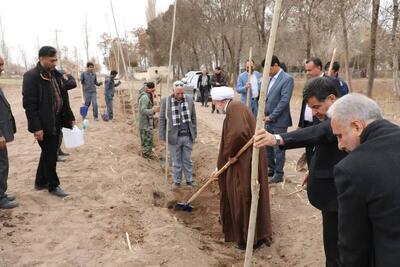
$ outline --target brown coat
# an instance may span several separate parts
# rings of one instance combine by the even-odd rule
[[[219,177],[219,186],[221,194],[220,208],[221,216],[221,220],[226,242],[246,242],[252,195],[251,192],[251,166],[252,148],[249,149],[243,153],[235,164],[230,166],[227,171]],[[219,169],[245,145],[252,137],[255,130],[256,122],[250,110],[243,103],[236,101],[232,101],[228,106],[226,116],[223,125],[222,137],[218,160],[218,167]],[[255,242],[262,239],[271,239],[271,222],[268,181],[266,157],[264,148],[260,149],[259,163],[259,171],[260,193],[257,218],[255,238]]]

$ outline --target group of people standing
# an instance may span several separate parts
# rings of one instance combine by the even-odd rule
[[[399,199],[400,185],[397,181],[400,168],[400,127],[384,119],[382,112],[377,104],[366,96],[354,93],[348,95],[348,86],[337,75],[339,65],[334,61],[331,73],[324,73],[320,58],[310,58],[305,65],[308,80],[303,89],[303,103],[300,116],[299,129],[291,132],[283,131],[276,131],[275,123],[281,119],[287,126],[292,126],[289,105],[291,92],[293,88],[293,79],[279,68],[279,60],[274,56],[271,63],[270,80],[267,89],[266,108],[264,112],[265,129],[254,134],[255,146],[260,148],[267,147],[270,183],[281,182],[283,175],[276,171],[285,149],[305,148],[309,172],[304,181],[307,186],[308,199],[313,206],[321,211],[323,231],[323,241],[326,260],[326,266],[397,266],[400,259],[397,252],[400,246],[400,210]],[[250,92],[254,96],[252,83],[246,82],[245,89],[238,87],[237,91],[243,94]],[[229,207],[231,211],[227,217],[237,213],[236,208]],[[257,108],[257,99],[252,98],[255,103],[248,110]],[[266,190],[260,182],[260,191]],[[259,208],[258,214],[266,213]],[[257,224],[261,229],[264,225]],[[239,239],[234,241],[243,242]]]
[[[305,68],[308,80],[304,86],[300,118],[297,131],[287,132],[292,123],[290,103],[295,81],[285,70],[278,57],[273,55],[266,92],[266,105],[263,116],[265,129],[254,132],[261,90],[261,74],[255,70],[254,60],[246,62],[246,71],[239,75],[236,90],[241,96],[241,101],[234,101],[234,90],[226,86],[226,81],[219,67],[212,79],[204,68],[198,85],[202,93],[202,105],[207,107],[210,91],[213,104],[212,112],[217,111],[225,114],[217,164],[219,170],[228,162],[232,163],[229,169],[218,177],[214,171],[213,178],[218,181],[220,192],[220,218],[226,242],[237,242],[239,249],[245,249],[246,244],[251,202],[251,177],[252,148],[247,149],[238,159],[235,155],[248,141],[254,138],[254,146],[260,148],[259,163],[259,174],[260,194],[254,247],[271,242],[272,233],[268,183],[280,183],[284,178],[285,149],[304,148],[309,171],[304,181],[310,203],[321,212],[322,217],[324,250],[328,267],[345,266],[369,266],[388,267],[397,266],[400,259],[400,185],[399,181],[400,165],[400,127],[384,119],[379,106],[372,100],[360,94],[348,94],[347,84],[338,77],[339,63],[326,64],[334,66],[328,74],[324,72],[320,58],[311,58],[306,61]],[[39,61],[36,66],[24,74],[22,87],[23,103],[28,123],[28,131],[32,133],[41,150],[34,186],[36,190],[48,190],[50,194],[60,197],[69,196],[61,188],[56,169],[62,127],[71,129],[75,124],[75,118],[70,106],[68,92],[77,86],[74,77],[67,72],[63,73],[57,70],[57,51],[54,47],[44,46],[38,52]],[[153,145],[154,115],[159,112],[159,137],[162,143],[166,142],[171,155],[173,168],[173,188],[179,188],[184,178],[187,186],[194,186],[193,176],[192,149],[197,136],[197,122],[195,105],[192,98],[186,95],[183,82],[175,81],[171,95],[162,98],[160,103],[155,103],[155,84],[148,81],[140,91],[138,100],[140,137],[145,158],[153,158]],[[0,88],[0,209],[10,209],[18,206],[15,196],[6,194],[9,165],[7,143],[13,141],[16,128],[14,117],[4,93]],[[89,62],[86,71],[81,76],[86,107],[93,106],[93,118],[98,119],[96,87],[103,84],[97,80],[93,64]],[[115,91],[117,72],[112,70],[105,83],[105,97],[109,118],[113,118],[112,102]],[[0,56],[0,76],[4,69],[4,61]]]
[[[227,86],[228,84],[225,76],[222,71],[222,69],[219,65],[215,69],[214,75],[209,75],[207,67],[203,66],[202,69],[202,73],[200,74],[198,78],[197,87],[200,91],[201,97],[201,106],[204,107],[209,107],[208,103],[209,101],[211,88],[220,87]],[[217,111],[214,104],[212,104],[212,108],[211,113],[213,113],[216,111],[219,113],[219,109]]]
[[[140,92],[138,101],[139,117],[139,124],[142,149],[142,155],[146,158],[155,158],[153,150],[153,130],[155,125],[153,120],[155,112],[160,112],[159,121],[159,138],[164,146],[166,141],[167,142],[172,161],[173,169],[173,188],[180,188],[183,176],[185,177],[187,186],[194,186],[193,175],[193,166],[191,157],[193,144],[197,136],[197,122],[195,106],[192,98],[185,95],[184,84],[180,80],[173,83],[173,93],[169,96],[162,98],[160,106],[154,105],[153,99],[155,91],[155,86],[153,82],[146,82]]]
[[[57,70],[56,67],[58,62],[57,51],[53,46],[42,46],[38,53],[38,62],[35,67],[25,73],[23,77],[22,92],[22,100],[28,124],[28,131],[32,133],[41,149],[41,153],[34,184],[36,190],[48,190],[49,193],[58,197],[65,197],[69,194],[62,190],[56,168],[58,161],[64,161],[59,155],[68,156],[60,149],[62,138],[61,127],[72,129],[75,125],[75,118],[70,106],[68,91],[77,87],[76,79],[66,70]],[[0,90],[0,209],[10,209],[18,206],[15,196],[6,194],[9,165],[6,143],[13,141],[16,130],[16,124],[9,104],[2,90]],[[93,105],[93,118],[98,121],[98,112],[96,87],[103,84],[97,81],[93,63],[88,62],[86,71],[82,73],[81,80],[86,107]],[[117,71],[111,71],[111,75],[106,79],[105,94],[107,109],[111,120],[113,116],[112,107],[112,99],[116,88],[121,82],[114,83]],[[0,76],[4,69],[4,61],[0,56]]]

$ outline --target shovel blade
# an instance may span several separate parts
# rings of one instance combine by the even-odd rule
[[[175,209],[178,210],[189,212],[192,212],[193,208],[190,204],[186,203],[178,203],[175,205]]]

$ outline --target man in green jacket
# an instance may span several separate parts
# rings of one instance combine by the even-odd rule
[[[153,82],[147,82],[144,86],[143,91],[140,91],[138,102],[139,112],[139,125],[141,141],[142,149],[142,154],[144,158],[152,158],[153,154],[152,152],[153,144],[153,117],[154,113],[160,111],[160,106],[153,106],[153,94],[155,91],[155,86]]]

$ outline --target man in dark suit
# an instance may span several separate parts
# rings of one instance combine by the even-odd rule
[[[318,77],[323,77],[324,73],[322,69],[323,68],[321,59],[317,57],[312,57],[306,61],[305,67],[307,80]],[[306,101],[303,101],[302,104],[299,121],[298,126],[300,128],[304,128],[312,125],[313,123],[313,118],[312,114],[311,109],[308,109]]]
[[[290,149],[311,146],[315,147],[310,164],[307,191],[309,200],[312,205],[321,211],[322,215],[324,248],[326,257],[326,267],[335,267],[339,266],[339,257],[337,245],[338,231],[337,194],[334,179],[333,170],[335,165],[346,156],[346,153],[338,149],[336,137],[333,135],[330,122],[327,118],[327,112],[329,108],[336,100],[339,95],[337,85],[331,78],[325,77],[319,77],[309,80],[306,84],[303,94],[303,98],[311,109],[313,113],[322,123],[313,126],[280,135],[273,135],[264,130],[257,131],[255,138],[255,146],[260,147],[265,145],[270,146],[278,146],[282,149]]]
[[[199,88],[201,94],[201,98],[202,106],[208,107],[208,101],[211,88],[211,79],[209,73],[208,75],[208,71],[207,67],[203,66],[202,68],[202,72],[199,76],[197,86],[197,88]]]
[[[15,120],[12,114],[10,105],[7,100],[1,88],[0,89],[0,209],[10,209],[14,208],[18,206],[14,196],[9,196],[6,194],[7,188],[7,182],[9,169],[9,165],[7,147],[6,143],[13,141],[16,130]],[[0,57],[0,76],[4,69],[4,59]]]
[[[62,127],[71,128],[75,125],[75,119],[69,104],[68,91],[68,86],[76,87],[76,82],[64,83],[63,76],[55,68],[57,64],[57,52],[55,48],[48,46],[44,46],[39,51],[39,61],[35,67],[24,74],[23,81],[23,105],[27,117],[28,125],[28,129],[34,136],[41,148],[41,155],[36,175],[35,186],[36,190],[48,189],[50,194],[60,197],[64,197],[68,195],[60,187],[60,182],[56,170],[57,154],[59,141],[59,137]],[[74,79],[71,75],[68,79]]]
[[[339,74],[340,66],[339,62],[335,61],[334,62],[332,66],[332,69],[330,73],[328,73],[329,71],[330,63],[331,63],[330,61],[326,63],[325,67],[326,75],[327,75],[334,78],[340,85],[340,90],[341,96],[343,96],[349,93],[349,89],[347,83],[339,77]]]
[[[272,58],[270,71],[269,75],[270,79],[268,86],[265,110],[265,129],[272,134],[281,134],[287,132],[288,127],[292,126],[292,120],[290,110],[290,100],[292,95],[294,84],[293,78],[285,72],[283,70],[280,66],[280,62],[277,56],[274,55]],[[269,182],[272,183],[278,183],[283,181],[285,157],[285,150],[282,150],[276,147],[267,147],[268,176],[272,177]],[[261,65],[264,66],[264,60]]]
[[[336,165],[334,170],[335,182],[338,191],[339,219],[339,250],[342,267],[393,267],[400,266],[400,150],[400,126],[383,119],[381,111],[377,104],[372,100],[360,94],[350,94],[343,97],[332,106],[329,113],[332,118],[332,125],[333,133],[337,136],[339,149],[351,152],[348,156]]]

